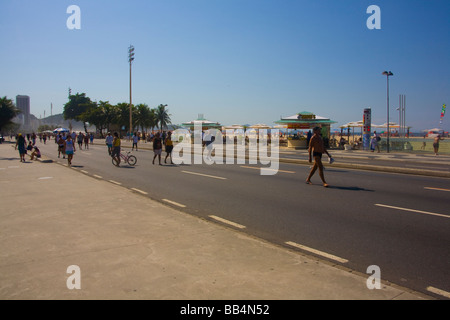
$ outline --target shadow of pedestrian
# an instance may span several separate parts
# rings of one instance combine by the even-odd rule
[[[330,189],[346,190],[349,191],[361,191],[374,192],[374,190],[367,189],[354,186],[349,187],[339,186],[333,186],[331,185],[327,188]]]

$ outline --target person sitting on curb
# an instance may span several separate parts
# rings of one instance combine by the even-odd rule
[[[30,156],[31,158],[31,160],[38,160],[36,159],[41,158],[41,153],[38,147],[35,146],[33,151]]]

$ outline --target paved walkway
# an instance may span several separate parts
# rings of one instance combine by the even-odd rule
[[[118,299],[191,300],[315,300],[333,299],[372,300],[419,300],[432,298],[404,288],[382,282],[381,289],[368,289],[366,281],[371,274],[360,274],[298,252],[274,245],[232,229],[185,214],[142,196],[128,189],[88,176],[62,165],[37,161],[22,163],[11,144],[0,144],[0,300],[27,299]],[[69,266],[79,266],[79,279],[77,271],[67,273]],[[81,283],[81,289],[69,289],[67,283],[72,284]]]

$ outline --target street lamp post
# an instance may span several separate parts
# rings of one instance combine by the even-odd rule
[[[389,76],[393,76],[393,73],[390,71],[385,71],[381,74],[387,76],[387,153],[389,153],[389,138],[390,134],[389,121]]]
[[[130,66],[130,82],[129,80],[130,88],[130,95],[129,114],[130,122],[129,131],[130,135],[129,137],[131,140],[132,128],[132,62],[134,59],[134,46],[130,45],[129,49],[128,50],[128,59]]]

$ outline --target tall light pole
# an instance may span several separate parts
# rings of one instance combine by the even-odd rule
[[[134,59],[134,46],[130,45],[129,49],[128,50],[128,59],[130,66],[130,83],[129,81],[130,87],[130,97],[129,112],[130,124],[129,128],[130,134],[129,138],[131,139],[132,129],[132,62]]]
[[[390,71],[385,71],[381,74],[387,76],[387,153],[389,153],[389,138],[390,134],[389,121],[389,76],[393,76],[393,73]]]

